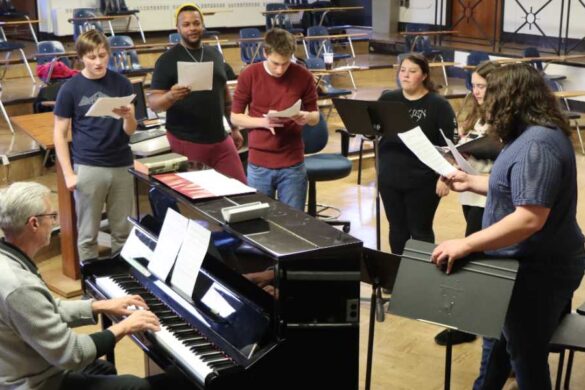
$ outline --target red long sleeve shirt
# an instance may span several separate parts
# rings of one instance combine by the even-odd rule
[[[263,117],[270,110],[280,111],[293,105],[300,98],[302,102],[301,109],[305,111],[317,111],[317,95],[315,82],[311,73],[300,65],[292,63],[284,74],[280,77],[274,77],[267,73],[262,62],[249,66],[240,74],[236,90],[233,97],[232,112],[237,114],[244,113],[248,106],[248,115],[252,117]],[[249,162],[258,166],[275,169],[289,167],[304,161],[304,146],[302,140],[302,127],[291,120],[284,123],[283,127],[275,128],[275,136],[267,129],[249,129],[248,145],[249,149]]]

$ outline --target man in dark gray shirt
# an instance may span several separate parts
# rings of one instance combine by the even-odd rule
[[[97,358],[113,350],[117,341],[134,332],[159,331],[159,322],[156,316],[149,311],[143,299],[137,295],[108,300],[95,301],[87,300],[68,301],[53,298],[32,259],[40,249],[48,245],[53,225],[57,219],[57,213],[50,204],[49,189],[42,185],[30,182],[19,182],[0,190],[0,227],[6,236],[0,240],[0,388],[23,389],[61,389],[86,388],[91,384],[91,389],[150,389],[149,382],[133,376],[98,375],[115,373],[114,367]],[[110,314],[126,318],[105,330],[91,334],[77,334],[70,328],[81,325],[94,324],[98,313]]]

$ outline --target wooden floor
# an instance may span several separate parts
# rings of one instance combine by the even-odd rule
[[[435,326],[389,315],[384,322],[376,324],[376,333],[372,389],[443,389],[444,348],[436,345],[432,339],[441,329]],[[356,184],[357,173],[355,169],[350,176],[342,180],[317,184],[318,201],[341,208],[341,218],[351,220],[351,234],[364,241],[365,246],[375,248],[375,172],[369,163],[363,172],[362,186]],[[454,347],[453,360],[452,389],[470,389],[478,370],[481,342],[477,341]],[[451,194],[441,201],[435,220],[435,230],[437,241],[463,236],[465,225],[457,195]],[[395,70],[388,67],[365,72],[354,72],[358,86],[357,97],[375,99],[382,89],[395,87]],[[116,351],[118,369],[120,373],[144,374],[142,352],[127,338],[118,343]],[[27,137],[13,137],[0,121],[0,154],[12,155],[35,147]],[[365,299],[361,306],[361,321],[360,366],[361,388],[364,382],[365,356],[369,313],[369,287],[363,284],[361,294]],[[572,383],[572,389],[585,388],[585,354],[576,353]],[[35,168],[35,176],[49,186],[55,188],[53,169],[44,170]],[[577,153],[580,194],[585,193],[585,157]],[[360,60],[391,64],[396,60],[391,56],[382,59],[377,55],[361,54]],[[60,266],[60,260],[58,256],[40,264],[41,271],[45,273]],[[388,252],[388,224],[382,214],[382,249]],[[22,95],[30,94],[31,83],[24,78],[15,81],[23,86],[15,86],[15,90],[21,90]],[[585,202],[581,196],[578,206],[578,219],[581,226],[585,228]],[[581,304],[585,299],[585,284],[575,293],[574,306]],[[333,112],[328,123],[332,131],[342,125],[337,115]],[[14,170],[9,176],[5,169],[0,185],[18,178]],[[332,133],[328,150],[339,150],[337,136]],[[237,68],[237,53],[229,51],[226,57]],[[551,375],[555,376],[557,356],[551,355]],[[348,86],[350,81],[341,77],[335,81],[337,85]],[[98,327],[83,327],[78,330],[85,333],[95,331]],[[457,111],[461,103],[459,98],[450,101]],[[9,82],[4,82],[6,95],[10,93]],[[440,72],[435,75],[440,80]]]

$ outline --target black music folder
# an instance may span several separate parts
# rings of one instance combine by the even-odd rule
[[[503,147],[503,143],[493,136],[487,135],[466,142],[458,145],[457,146],[458,151],[462,153],[469,154],[473,156],[478,159],[484,159],[495,160],[499,154]]]
[[[454,329],[492,338],[500,337],[516,277],[518,266],[518,260],[486,257],[463,259],[457,261],[453,272],[449,275],[431,263],[430,256],[435,246],[434,244],[409,239],[405,248],[391,298],[389,309],[392,314],[432,323]]]

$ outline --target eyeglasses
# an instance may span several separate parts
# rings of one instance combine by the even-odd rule
[[[56,223],[58,218],[58,212],[54,212],[52,213],[48,213],[35,215],[33,216],[38,218],[42,217],[49,217],[51,218],[53,223]]]

